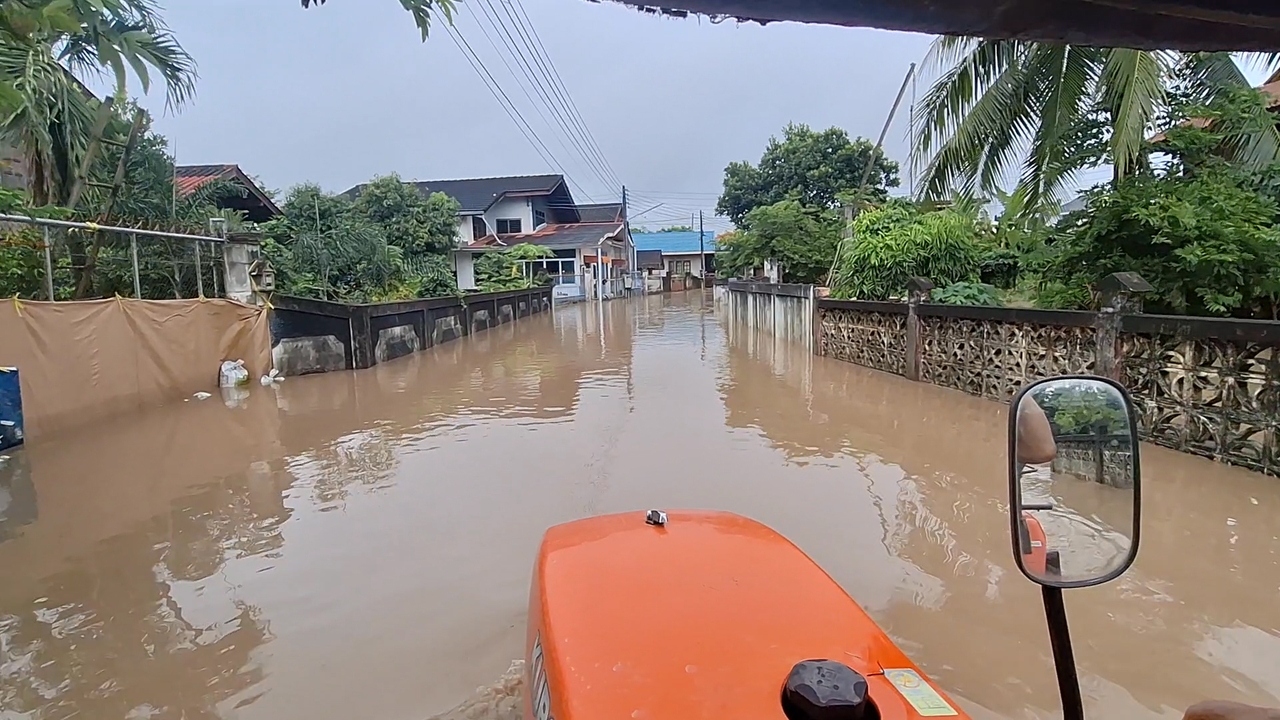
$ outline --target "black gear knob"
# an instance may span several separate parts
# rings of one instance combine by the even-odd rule
[[[867,709],[870,705],[867,680],[851,668],[839,662],[828,660],[808,660],[795,665],[788,676],[783,690],[782,701],[784,712],[790,720],[864,720]]]

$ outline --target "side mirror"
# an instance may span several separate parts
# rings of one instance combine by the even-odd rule
[[[1010,477],[1010,515],[1016,564],[1029,579],[1043,586],[1063,589],[1099,585],[1119,577],[1133,564],[1139,548],[1140,468],[1136,418],[1133,403],[1124,388],[1109,378],[1072,376],[1037,381],[1023,388],[1011,403],[1009,433]]]

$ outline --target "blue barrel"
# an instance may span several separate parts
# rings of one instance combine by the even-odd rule
[[[24,430],[19,373],[17,368],[0,367],[0,453],[24,443]]]

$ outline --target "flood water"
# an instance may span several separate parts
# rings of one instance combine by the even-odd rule
[[[277,388],[254,387],[245,407],[229,408],[218,398],[183,403],[26,449],[0,467],[0,719],[175,718],[424,720],[431,717],[515,718],[519,673],[503,675],[522,654],[530,571],[541,533],[549,525],[594,514],[653,507],[726,509],[760,519],[794,540],[848,590],[929,674],[978,717],[1051,718],[1060,713],[1039,593],[1013,566],[1003,501],[1006,490],[1004,408],[986,401],[818,357],[722,327],[706,299],[692,294],[568,307],[362,372],[293,378]],[[1212,697],[1280,706],[1280,481],[1144,445],[1144,516],[1141,554],[1131,574],[1107,587],[1068,592],[1067,602],[1088,711],[1096,717],[1175,718],[1192,702]]]

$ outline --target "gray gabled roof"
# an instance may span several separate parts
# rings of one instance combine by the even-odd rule
[[[503,197],[513,195],[537,196],[550,194],[565,182],[563,176],[558,174],[517,176],[411,182],[424,195],[441,192],[457,200],[463,213],[482,213]],[[363,190],[366,184],[360,184],[342,194],[354,200]]]

